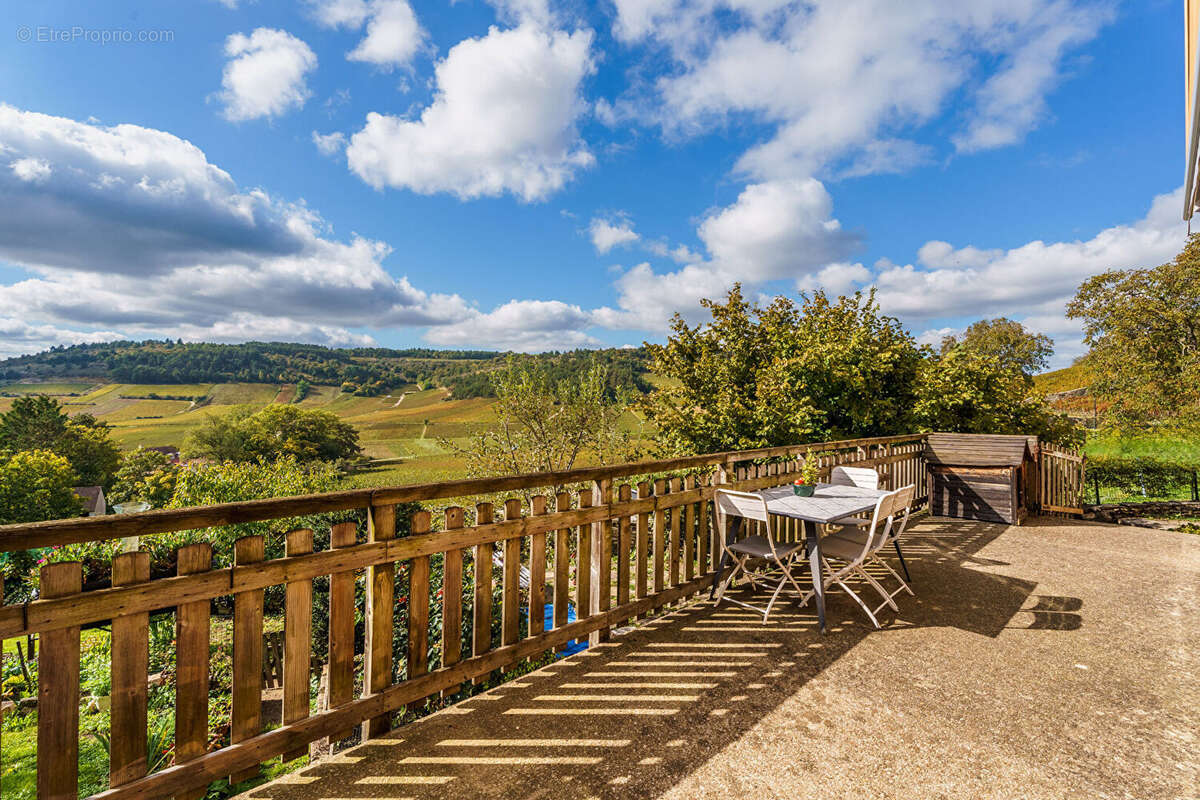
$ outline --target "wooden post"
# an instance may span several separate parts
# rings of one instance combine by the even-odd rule
[[[529,620],[528,632],[531,637],[543,633],[545,629],[545,596],[544,592],[546,583],[546,534],[538,533],[531,536],[530,555]],[[531,498],[531,515],[535,516],[547,514],[547,498],[541,494]]]
[[[332,574],[330,578],[328,636],[328,678],[326,686],[326,709],[333,710],[353,700],[354,675],[355,623],[355,589],[356,577],[354,571],[348,570]],[[357,527],[352,521],[333,525],[331,529],[331,550],[353,547],[356,543]],[[331,753],[333,743],[349,737],[353,731],[346,730],[329,737]]]
[[[409,564],[409,578],[407,670],[405,680],[411,680],[428,673],[428,637],[430,598],[430,556],[423,555],[412,558]],[[429,511],[420,510],[413,514],[410,530],[414,536],[429,533],[431,520]],[[414,712],[424,706],[425,700],[408,703],[407,709]]]
[[[80,627],[75,626],[42,633],[38,683],[37,777],[37,795],[40,800],[75,800],[78,796],[78,755],[80,667]],[[42,566],[39,571],[40,596],[47,599],[64,597],[80,593],[82,589],[82,565],[78,562],[60,562]]]
[[[636,544],[635,548],[636,554],[635,594],[638,599],[646,597],[648,593],[648,562],[650,555],[650,514],[646,512],[638,515]],[[651,496],[650,482],[640,481],[637,487],[637,499],[644,499]]]
[[[591,599],[592,571],[591,567],[592,557],[592,539],[589,526],[585,525],[579,525],[577,543],[576,590],[576,611],[577,621],[590,617]],[[580,510],[592,507],[593,501],[592,492],[580,491],[577,498],[578,506]]]
[[[366,581],[364,665],[364,696],[377,694],[392,684],[394,586],[395,564],[388,563],[368,568]],[[368,542],[380,542],[395,539],[395,505],[371,506],[368,518]],[[391,729],[390,714],[384,714],[366,721],[362,725],[362,740],[381,737]]]
[[[680,573],[681,551],[681,540],[683,533],[684,510],[682,506],[677,506],[671,510],[671,521],[667,528],[669,539],[668,551],[669,565],[669,586],[676,586],[681,582]],[[682,483],[680,478],[671,478],[669,483],[671,493],[678,493],[681,489]]]
[[[284,679],[283,684],[283,724],[287,725],[308,717],[310,712],[312,593],[312,579],[305,579],[287,582],[285,589]],[[285,554],[287,558],[313,553],[313,533],[311,529],[298,529],[286,533]],[[288,761],[308,754],[307,746],[283,753],[283,761]]]
[[[612,519],[609,515],[604,520],[591,523],[590,530],[593,558],[591,568],[592,576],[590,598],[590,611],[592,615],[606,612],[611,608],[612,556]],[[610,479],[604,479],[593,483],[593,506],[611,508],[612,483]],[[611,628],[605,627],[593,632],[588,639],[592,645],[610,640]]]
[[[697,557],[699,574],[706,574],[709,570],[709,501],[701,500],[697,506],[698,521],[697,530]],[[698,477],[697,485],[701,488],[707,488],[711,482],[711,476],[706,474]]]
[[[684,581],[690,581],[695,577],[696,561],[696,549],[695,522],[696,510],[700,504],[690,503],[685,507],[683,515]],[[684,488],[690,490],[697,488],[696,475],[685,477]]]
[[[519,584],[520,574],[520,555],[522,536],[513,536],[504,541],[502,593],[502,645],[516,644],[519,640],[520,602]],[[522,500],[515,498],[505,500],[505,520],[519,520],[522,515]]]
[[[665,569],[666,527],[664,510],[656,508],[654,512],[653,585],[654,593],[665,591]],[[657,478],[654,482],[654,495],[661,498],[667,491],[667,480]]]
[[[120,786],[147,774],[147,694],[149,614],[142,612],[117,617],[112,620],[111,665],[110,756],[110,786]],[[148,583],[150,575],[150,554],[146,552],[131,552],[115,555],[112,565],[112,586],[117,587]]]
[[[474,656],[482,655],[491,649],[492,636],[493,576],[493,562],[494,544],[490,543],[476,545],[474,559],[473,645],[472,652]],[[493,508],[491,503],[479,503],[477,507],[476,524],[481,525],[490,524],[493,520]],[[473,679],[473,683],[478,684],[486,680],[482,675]]]
[[[237,593],[234,597],[234,618],[232,664],[231,743],[237,743],[258,735],[261,731],[264,590],[256,589]],[[234,564],[239,567],[262,562],[265,557],[265,544],[263,536],[240,537],[234,544]],[[259,775],[259,766],[229,776],[229,784],[236,784]]]
[[[463,633],[462,628],[463,560],[462,548],[445,552],[443,565],[442,612],[442,667],[451,666],[461,659]],[[445,530],[460,530],[464,524],[464,509],[458,506],[445,509]]]
[[[556,530],[555,551],[555,576],[554,585],[555,593],[553,614],[555,628],[566,626],[568,619],[570,554],[569,550],[570,528],[564,528]],[[570,511],[570,494],[564,491],[556,494],[556,512]]]
[[[630,602],[630,559],[632,539],[632,516],[622,516],[619,521],[617,565],[617,593],[616,602],[618,606],[624,605]],[[622,483],[618,490],[618,503],[628,503],[631,499],[631,486],[627,483]]]
[[[206,599],[179,605],[176,611],[176,686],[175,763],[183,763],[204,755],[207,750],[210,642],[210,602]],[[177,574],[181,576],[205,572],[211,568],[212,548],[207,542],[182,546],[177,552]],[[184,800],[196,800],[207,793],[203,787],[176,796]]]

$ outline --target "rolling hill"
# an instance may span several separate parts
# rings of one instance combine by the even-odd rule
[[[502,366],[508,354],[474,351],[356,349],[342,350],[294,344],[194,345],[167,342],[121,343],[81,345],[0,361],[0,412],[6,411],[18,395],[43,394],[57,398],[71,414],[89,413],[111,425],[113,439],[128,450],[141,446],[182,446],[188,435],[211,414],[228,412],[236,407],[298,402],[302,407],[327,409],[357,428],[365,454],[377,464],[350,477],[352,485],[412,483],[462,476],[465,466],[453,449],[495,422],[488,372]],[[609,350],[510,356],[544,361],[552,376],[561,377],[599,358],[609,366],[610,386],[634,393],[648,390],[643,351]],[[132,374],[151,376],[146,380],[122,380]],[[634,428],[641,422],[630,412],[627,423]],[[260,380],[237,380],[262,375]]]

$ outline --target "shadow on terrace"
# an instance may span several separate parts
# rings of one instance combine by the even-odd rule
[[[1171,616],[1182,611],[1194,621],[1195,591],[1186,609],[1152,601],[1158,579],[1179,591],[1200,571],[1200,538],[1179,536],[1133,542],[1126,529],[1040,518],[1021,527],[925,518],[904,540],[917,597],[904,597],[883,631],[874,631],[844,593],[829,595],[829,634],[819,635],[813,608],[781,603],[768,624],[737,606],[695,602],[579,654],[247,794],[257,799],[376,797],[494,798],[881,796],[1068,797],[1085,785],[1089,796],[1128,792],[1139,797],[1176,797],[1195,787],[1196,760],[1186,744],[1189,723],[1194,735],[1196,690],[1181,675],[1173,695],[1170,652],[1198,629]],[[1118,598],[1124,591],[1144,593],[1141,613],[1132,624]],[[1139,558],[1137,575],[1114,569],[1114,556]]]

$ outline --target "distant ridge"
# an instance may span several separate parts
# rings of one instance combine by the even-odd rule
[[[333,348],[320,345],[280,342],[251,342],[236,344],[149,340],[108,342],[55,347],[40,353],[0,360],[0,381],[84,378],[131,384],[265,383],[329,385],[340,386],[344,392],[369,396],[382,395],[402,386],[448,387],[456,397],[488,396],[493,392],[487,374],[508,357],[546,361],[553,374],[568,373],[596,359],[609,365],[611,387],[645,392],[649,387],[644,380],[646,357],[644,349],[581,350],[531,355],[482,350],[440,350],[429,348]]]

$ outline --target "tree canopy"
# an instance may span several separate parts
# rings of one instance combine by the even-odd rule
[[[112,489],[107,495],[111,504],[139,501],[149,503],[152,508],[165,507],[173,495],[179,468],[165,453],[140,447],[136,450],[125,452],[115,476]]]
[[[497,398],[495,406],[496,424],[472,438],[464,448],[449,442],[443,443],[467,457],[469,473],[478,476],[570,470],[582,457],[599,464],[632,458],[633,440],[619,422],[629,406],[627,396],[610,392],[607,365],[596,361],[586,369],[556,375],[544,361],[512,359],[490,375]]]
[[[919,428],[930,431],[1035,435],[1059,444],[1076,444],[1080,435],[1069,420],[1051,412],[1042,399],[1034,396],[1032,374],[1046,366],[1053,353],[1053,342],[1049,337],[1029,331],[1020,323],[1004,317],[975,322],[960,336],[947,336],[942,340],[940,353],[924,361],[917,383],[914,419]]]
[[[120,451],[110,438],[108,425],[87,414],[69,417],[57,400],[43,396],[30,396],[15,399],[9,411],[0,416],[0,450],[12,453],[34,450],[46,450],[63,457],[74,471],[76,484],[109,486],[120,461]]]
[[[1112,270],[1085,280],[1068,306],[1068,316],[1082,321],[1085,341],[1091,348],[1085,361],[1095,376],[1091,390],[1101,399],[1109,401],[1109,418],[1119,427],[1136,429],[1168,421],[1194,426],[1200,421],[1200,234],[1190,235],[1183,250],[1170,262],[1154,268]]]
[[[75,474],[69,462],[63,457],[48,450],[40,449],[23,451],[7,456],[0,454],[0,524],[27,522],[74,517],[81,513],[81,501],[72,488],[75,482]]]
[[[355,457],[361,453],[356,429],[330,411],[304,408],[295,405],[273,404],[256,411],[250,408],[239,408],[222,415],[209,415],[204,424],[190,435],[185,445],[188,455],[220,461],[250,462],[290,456],[301,462],[321,460],[333,461]]]
[[[703,300],[712,315],[711,323],[691,327],[679,314],[672,320],[672,333],[666,345],[649,345],[653,371],[669,379],[642,404],[658,431],[658,440],[665,454],[697,453],[906,432],[911,413],[914,381],[922,360],[922,351],[898,320],[881,314],[873,295],[860,293],[834,301],[818,290],[799,307],[787,297],[777,297],[765,308],[747,300],[736,285],[723,302]]]
[[[949,336],[942,338],[941,349],[943,354],[959,346],[985,357],[993,359],[1001,368],[1031,376],[1047,368],[1054,351],[1054,342],[1049,336],[1028,331],[1021,323],[1004,317],[980,320],[969,326],[961,336]]]

